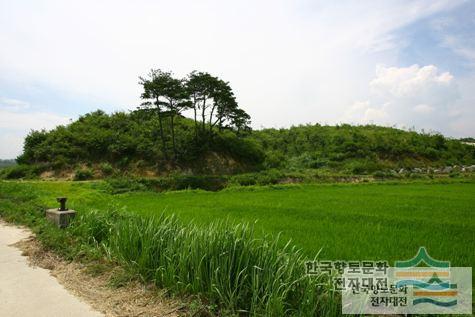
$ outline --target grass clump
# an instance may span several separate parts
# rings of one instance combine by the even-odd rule
[[[32,228],[41,242],[48,248],[54,250],[67,259],[76,259],[90,265],[92,272],[109,268],[111,263],[123,268],[121,275],[114,277],[110,284],[118,287],[130,280],[138,278],[144,282],[152,283],[177,295],[193,295],[210,310],[219,315],[290,316],[338,315],[340,304],[333,296],[323,276],[310,277],[305,274],[305,255],[289,243],[284,245],[276,238],[255,235],[253,226],[241,224],[235,225],[221,221],[202,226],[180,221],[173,216],[153,216],[133,214],[112,205],[104,210],[82,209],[68,228],[63,230],[57,228],[46,220],[43,212],[45,207],[39,198],[41,193],[32,187],[10,182],[0,182],[0,216],[6,220],[27,225]]]
[[[92,179],[94,176],[94,174],[92,170],[85,168],[79,168],[75,170],[74,177],[73,181],[79,181]]]
[[[217,222],[205,227],[200,227],[193,224],[182,224],[174,216],[162,216],[156,217],[134,217],[118,222],[113,230],[107,245],[109,254],[138,274],[145,281],[152,281],[159,287],[164,287],[178,294],[199,294],[212,303],[221,306],[224,310],[234,313],[248,313],[252,315],[263,314],[273,316],[294,315],[313,316],[317,313],[333,309],[329,300],[324,307],[317,300],[329,292],[317,278],[311,278],[305,275],[304,256],[300,251],[288,244],[282,247],[278,239],[259,239],[255,238],[252,226],[246,225],[231,226],[225,222]]]

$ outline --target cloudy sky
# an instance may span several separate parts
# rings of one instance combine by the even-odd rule
[[[153,67],[174,71],[180,78],[193,70],[207,71],[231,83],[241,106],[252,115],[254,127],[283,127],[304,123],[372,123],[440,132],[453,137],[475,136],[475,1],[443,0],[352,1],[272,0],[137,1],[103,0],[59,1],[47,0],[0,0],[0,158],[12,158],[20,154],[24,136],[32,129],[51,128],[59,124],[66,124],[80,115],[100,108],[109,112],[134,108],[140,103],[138,77]]]

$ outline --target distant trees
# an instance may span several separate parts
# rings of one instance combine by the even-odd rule
[[[140,77],[140,84],[144,87],[141,97],[144,101],[140,109],[152,110],[158,116],[159,122],[160,137],[165,156],[167,156],[167,143],[166,136],[163,130],[163,118],[168,118],[170,122],[172,145],[174,160],[179,155],[176,144],[174,119],[188,109],[193,111],[195,138],[196,143],[205,143],[210,141],[215,133],[219,133],[225,128],[239,133],[250,130],[250,116],[242,109],[238,105],[230,84],[208,73],[200,72],[192,72],[184,79],[175,79],[171,72],[165,72],[159,69],[152,69],[147,77]]]

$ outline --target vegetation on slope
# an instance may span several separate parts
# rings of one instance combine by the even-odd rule
[[[323,126],[316,124],[298,126],[287,129],[266,129],[253,132],[251,138],[257,142],[265,152],[265,166],[269,168],[289,169],[302,168],[327,168],[339,170],[346,170],[355,174],[370,173],[379,170],[395,169],[399,168],[434,167],[475,164],[475,147],[462,143],[457,140],[449,139],[439,134],[429,134],[372,125],[358,126],[345,125],[333,126]]]
[[[61,126],[51,131],[33,131],[25,139],[24,153],[18,158],[19,163],[26,164],[46,164],[55,169],[62,169],[81,164],[104,164],[99,166],[104,174],[110,173],[108,164],[115,169],[130,170],[141,170],[148,169],[156,172],[174,169],[190,168],[198,172],[210,172],[215,168],[221,172],[220,168],[233,170],[248,169],[261,162],[263,154],[252,140],[244,139],[231,131],[224,131],[206,138],[196,139],[193,121],[182,117],[178,117],[174,119],[176,159],[167,159],[170,153],[168,148],[163,148],[162,141],[157,136],[159,120],[155,115],[138,110],[130,113],[115,113],[110,115],[100,111],[87,114],[67,126]],[[162,126],[167,131],[170,126],[163,121]],[[165,134],[167,145],[171,134]]]
[[[57,127],[51,131],[33,131],[25,138],[23,154],[16,159],[20,165],[1,173],[7,178],[35,177],[46,171],[73,172],[77,180],[116,174],[154,176],[173,173],[190,174],[233,174],[258,170],[275,169],[290,171],[310,169],[353,174],[366,174],[403,168],[426,167],[438,167],[475,164],[475,147],[459,140],[448,139],[439,134],[421,133],[371,125],[363,126],[339,125],[335,126],[307,125],[297,126],[286,129],[268,129],[250,131],[250,116],[238,105],[230,84],[207,73],[193,72],[184,79],[176,79],[171,73],[153,69],[146,77],[140,77],[143,103],[138,109],[129,113],[122,112],[107,114],[100,110],[85,115],[69,125]]]
[[[309,125],[293,127],[288,129],[267,129],[238,134],[231,130],[215,131],[211,134],[196,133],[196,122],[178,115],[174,120],[174,141],[176,152],[164,147],[159,136],[159,119],[155,115],[139,110],[128,113],[109,114],[99,111],[87,114],[67,126],[61,126],[51,131],[32,131],[25,140],[24,152],[18,159],[19,165],[2,173],[8,178],[34,177],[48,170],[75,172],[77,180],[116,175],[141,176],[167,175],[171,173],[211,175],[236,174],[258,170],[274,179],[278,173],[283,180],[289,172],[306,176],[316,174],[312,170],[322,174],[372,174],[381,170],[386,175],[398,176],[394,173],[402,168],[407,169],[430,167],[434,169],[457,165],[473,165],[475,161],[475,147],[437,134],[426,134],[370,125],[366,126],[333,126]],[[170,131],[169,123],[162,122],[163,131]],[[170,143],[171,133],[164,133],[166,144]],[[236,177],[237,182],[252,175]],[[250,183],[258,183],[259,175],[254,175],[256,181]],[[170,157],[174,152],[178,155],[174,158]]]

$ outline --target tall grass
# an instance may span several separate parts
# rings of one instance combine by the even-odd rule
[[[97,258],[106,256],[146,282],[151,282],[178,295],[196,295],[220,314],[263,316],[293,316],[338,315],[340,310],[339,302],[333,298],[326,281],[321,277],[310,277],[305,275],[305,256],[289,243],[283,246],[278,237],[255,238],[253,226],[243,224],[233,225],[225,221],[220,221],[207,225],[197,225],[190,223],[182,223],[173,216],[147,216],[128,213],[113,206],[105,210],[82,210],[67,230],[60,230],[45,220],[42,205],[38,199],[38,192],[31,187],[10,183],[0,183],[0,215],[5,219],[30,226],[44,244],[70,259],[90,257]]]
[[[119,218],[116,213],[106,216],[93,212],[83,214],[75,229],[86,234],[102,245],[110,257],[139,276],[146,282],[153,282],[159,287],[166,288],[176,294],[197,294],[208,303],[218,306],[220,310],[235,314],[278,316],[314,316],[318,314],[335,315],[339,309],[338,301],[330,299],[331,294],[322,277],[310,277],[305,275],[304,255],[289,243],[282,247],[278,237],[274,239],[269,238],[259,239],[255,238],[252,226],[240,224],[234,226],[222,221],[206,226],[182,223],[173,216],[143,217],[122,214]]]

